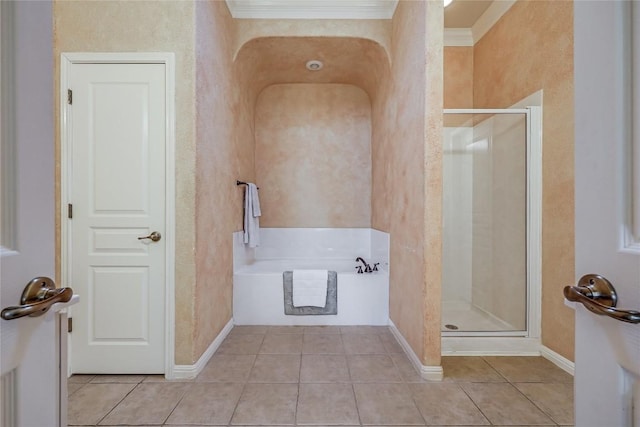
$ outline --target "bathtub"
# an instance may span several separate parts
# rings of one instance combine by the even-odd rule
[[[351,259],[280,259],[256,260],[239,268],[234,272],[233,287],[233,316],[235,325],[387,325],[389,317],[388,308],[389,295],[388,284],[388,273],[384,270],[372,273],[357,274],[355,269],[356,263]],[[284,315],[283,272],[296,269],[323,269],[337,271],[337,315]]]

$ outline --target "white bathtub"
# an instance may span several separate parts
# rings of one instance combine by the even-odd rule
[[[275,259],[273,260],[258,260],[237,269],[234,274],[233,287],[233,311],[234,323],[238,325],[387,325],[389,317],[388,310],[389,293],[388,288],[388,272],[382,271],[372,273],[356,274],[355,266],[358,264],[351,259],[321,259],[317,260],[299,259]],[[283,272],[295,269],[324,269],[337,271],[337,295],[338,311],[337,315],[284,315]]]

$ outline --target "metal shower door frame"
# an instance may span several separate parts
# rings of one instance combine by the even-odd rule
[[[542,271],[541,267],[542,247],[542,108],[538,106],[530,106],[526,108],[492,109],[444,109],[442,114],[524,114],[526,122],[526,255],[526,273],[527,277],[526,304],[527,310],[525,331],[460,332],[441,332],[442,336],[459,337],[463,336],[474,337],[525,337],[539,340],[541,335],[541,305]]]

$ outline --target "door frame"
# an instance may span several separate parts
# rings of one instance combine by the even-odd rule
[[[175,200],[175,54],[170,52],[97,53],[93,52],[63,52],[60,57],[60,92],[59,96],[60,120],[60,182],[60,226],[61,256],[60,263],[61,283],[68,283],[70,278],[72,253],[70,248],[71,236],[71,228],[67,215],[67,206],[70,201],[70,186],[73,178],[72,163],[72,136],[71,132],[72,116],[67,103],[67,91],[71,67],[76,64],[165,64],[165,96],[166,106],[165,129],[166,133],[165,162],[165,232],[163,237],[166,243],[165,264],[165,378],[173,378],[175,367]],[[71,350],[68,354],[68,368],[71,373],[73,360]]]

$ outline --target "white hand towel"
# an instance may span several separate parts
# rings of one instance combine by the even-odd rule
[[[256,185],[252,183],[249,183],[248,186],[249,189],[252,197],[252,204],[253,202],[252,211],[253,217],[257,218],[261,216],[260,201],[259,203],[258,189]]]
[[[248,183],[245,189],[244,206],[244,244],[248,243],[250,247],[255,248],[260,244],[259,231],[259,216],[261,215],[257,189],[256,185],[252,183]]]
[[[328,270],[293,270],[292,285],[292,303],[294,307],[310,306],[319,307],[325,307],[327,295],[328,275]]]

